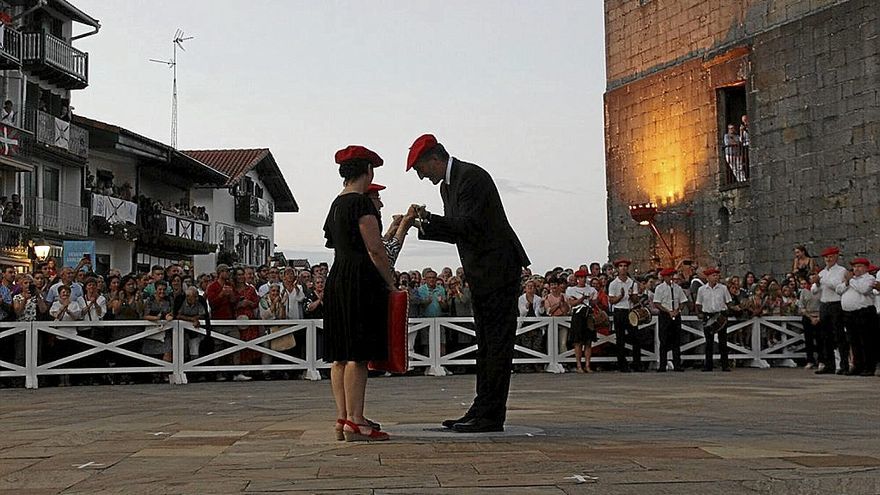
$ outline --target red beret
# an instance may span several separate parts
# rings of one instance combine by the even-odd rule
[[[351,145],[336,152],[335,157],[336,164],[340,164],[353,159],[362,159],[371,163],[374,168],[379,167],[383,165],[383,160],[379,155],[363,146],[357,145]]]
[[[419,159],[424,152],[429,150],[438,144],[436,138],[431,134],[424,134],[415,140],[409,150],[407,160],[406,171],[410,170]]]
[[[872,273],[876,273],[879,269],[880,271],[880,267],[879,267],[875,265],[870,265],[868,268],[868,272],[874,274]]]
[[[587,271],[583,270],[579,270],[574,273],[575,278],[576,277],[587,277],[588,274]]]
[[[868,267],[872,264],[870,262],[867,258],[861,257],[852,260],[850,263],[852,265],[860,264],[865,266]]]
[[[704,270],[703,273],[707,277],[714,274],[721,274],[720,270],[714,267],[711,267]]]
[[[627,266],[631,265],[631,261],[630,260],[625,258],[620,258],[622,259],[615,260],[612,264],[616,267],[622,264],[627,265]]]
[[[825,248],[820,255],[824,257],[825,256],[835,255],[840,253],[840,249],[839,248],[835,246]]]
[[[660,271],[660,276],[664,277],[667,276],[671,276],[675,274],[676,273],[676,269],[672,268],[666,268]]]
[[[376,193],[385,189],[386,189],[386,186],[380,184],[372,183],[368,186],[367,193],[372,193],[376,192]]]

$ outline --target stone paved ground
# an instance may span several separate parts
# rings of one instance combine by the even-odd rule
[[[216,493],[453,494],[755,494],[880,494],[880,378],[821,376],[797,369],[736,370],[732,373],[602,374],[584,375],[520,374],[514,375],[509,414],[511,432],[501,436],[460,437],[435,431],[438,420],[459,415],[472,395],[473,376],[377,378],[370,381],[369,413],[396,437],[391,442],[365,445],[334,441],[332,431],[332,403],[328,382],[197,383],[185,386],[149,385],[0,390],[0,494],[212,494]]]

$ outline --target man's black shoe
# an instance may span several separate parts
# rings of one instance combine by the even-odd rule
[[[471,416],[466,415],[462,417],[457,419],[448,419],[441,422],[442,426],[446,428],[453,428],[454,425],[458,423],[465,423],[473,419]]]
[[[857,368],[850,368],[843,373],[847,376],[851,376],[860,375],[863,371]]]
[[[465,433],[499,432],[505,431],[504,430],[503,424],[489,420],[480,418],[473,418],[468,421],[454,424],[451,429],[456,432]]]

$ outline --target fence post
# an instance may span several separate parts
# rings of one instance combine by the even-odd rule
[[[173,368],[171,379],[172,384],[180,385],[187,384],[187,379],[183,371],[186,345],[185,330],[182,326],[180,320],[175,320],[172,330],[173,343],[172,352],[172,358]]]
[[[429,356],[431,365],[425,374],[433,376],[445,376],[449,374],[441,364],[441,353],[440,324],[438,318],[432,318],[429,328]]]
[[[545,369],[545,371],[553,373],[565,373],[564,366],[559,361],[559,338],[558,331],[559,327],[557,317],[550,317],[547,332],[547,344],[549,363]]]
[[[34,326],[35,322],[29,322],[25,332],[25,366],[26,370],[25,379],[25,387],[28,389],[38,389],[38,379],[37,374],[38,332]]]
[[[751,339],[752,351],[752,358],[748,366],[765,369],[770,367],[769,363],[761,357],[762,355],[761,319],[759,316],[752,319]]]
[[[661,359],[660,352],[659,320],[659,315],[652,315],[652,326],[654,333],[654,348],[655,358],[654,362],[659,370],[659,364]],[[667,366],[668,369],[668,363]]]
[[[317,347],[316,343],[317,335],[316,328],[317,324],[316,320],[308,320],[306,328],[306,356],[307,370],[305,371],[304,378],[315,381],[321,380],[321,375],[317,368]]]

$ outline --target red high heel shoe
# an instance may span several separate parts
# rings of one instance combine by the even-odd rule
[[[334,428],[336,436],[336,441],[344,441],[345,439],[343,431],[345,424],[345,420],[341,419],[336,419],[336,425]]]
[[[361,432],[360,427],[371,427],[368,425],[358,425],[345,419],[344,424],[343,434],[345,442],[364,441],[385,441],[390,439],[390,437],[387,433],[371,428],[369,435]],[[351,429],[351,431],[345,429],[346,427]]]

